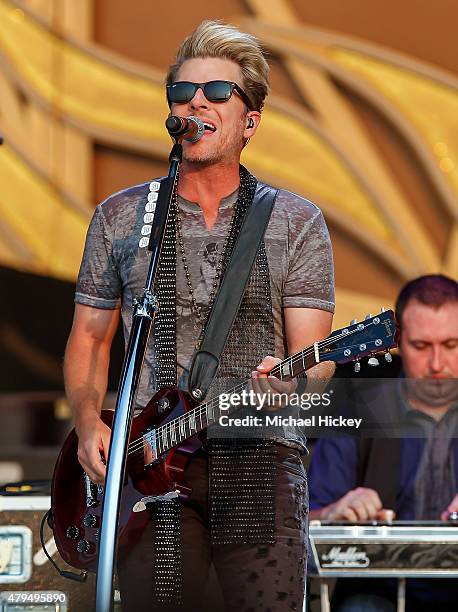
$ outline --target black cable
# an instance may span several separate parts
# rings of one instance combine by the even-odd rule
[[[70,571],[62,570],[59,568],[46,549],[46,546],[44,540],[44,526],[45,522],[50,514],[51,510],[50,508],[44,515],[41,521],[40,528],[40,540],[42,548],[46,556],[56,570],[62,577],[77,581],[81,583],[85,582],[87,578],[87,573],[88,572],[84,571],[79,574]]]

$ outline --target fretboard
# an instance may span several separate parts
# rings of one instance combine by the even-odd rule
[[[296,377],[322,361],[345,361],[358,360],[364,356],[373,354],[382,350],[388,350],[396,346],[396,326],[393,311],[385,311],[374,317],[369,316],[363,322],[351,324],[347,327],[334,332],[327,338],[310,346],[287,358],[272,369],[270,374],[283,381],[288,381]],[[216,397],[194,408],[182,415],[143,435],[143,442],[153,446],[156,458],[219,421],[223,415],[230,415],[239,410],[240,406],[230,400],[231,395],[240,395],[247,391],[249,380],[236,386],[223,394],[229,398],[222,408],[221,396]],[[132,451],[142,447],[142,441],[134,441]]]
[[[157,450],[157,455],[161,455],[212,425],[219,422],[222,416],[230,415],[239,410],[241,407],[231,405],[227,408],[221,408],[220,395],[192,409],[183,415],[159,427],[155,431]],[[272,369],[270,375],[275,376],[281,380],[286,381],[298,376],[315,365],[319,362],[319,342],[287,358]],[[225,395],[239,395],[247,390],[250,381],[246,381],[225,392]]]

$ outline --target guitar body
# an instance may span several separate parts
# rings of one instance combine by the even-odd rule
[[[126,475],[122,493],[119,522],[118,553],[122,557],[137,542],[151,517],[147,510],[134,512],[132,507],[145,496],[157,496],[178,490],[181,497],[187,497],[191,492],[184,481],[184,472],[191,455],[202,445],[196,435],[190,438],[183,444],[174,448],[150,466],[144,467],[148,456],[141,438],[149,429],[164,424],[189,411],[192,407],[191,399],[184,393],[174,389],[166,389],[157,393],[141,414],[133,419],[130,438],[131,446],[127,458]],[[96,571],[99,535],[102,512],[103,487],[90,483],[77,459],[78,439],[73,429],[65,441],[57,460],[53,476],[51,498],[51,523],[57,548],[64,561],[70,565],[81,570]],[[111,429],[114,411],[102,411],[101,418]]]

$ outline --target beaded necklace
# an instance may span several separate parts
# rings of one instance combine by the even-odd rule
[[[195,295],[184,244],[182,228],[182,221],[177,201],[177,197],[175,193],[174,204],[176,207],[176,231],[177,239],[182,261],[191,303],[191,307],[196,316],[198,323],[203,327],[207,318],[202,314],[202,309],[198,304]],[[236,205],[234,208],[229,225],[222,250],[215,268],[216,272],[213,279],[212,288],[209,297],[209,303],[208,312],[210,311],[213,304],[222,274],[223,264],[227,250],[230,236],[234,224],[236,213]]]
[[[206,316],[202,313],[202,309],[198,304],[196,299],[184,243],[182,225],[182,221],[178,204],[178,199],[176,190],[174,196],[173,203],[176,221],[176,233],[177,241],[183,265],[186,281],[191,302],[191,308],[197,318],[196,327],[200,327],[200,334],[197,347],[200,345],[208,316],[215,299],[220,282],[230,258],[231,253],[241,227],[245,213],[252,201],[256,185],[256,181],[244,167],[240,165],[240,183],[237,201],[234,207],[222,250],[217,263],[215,276],[213,279],[212,288],[209,297],[209,303]]]

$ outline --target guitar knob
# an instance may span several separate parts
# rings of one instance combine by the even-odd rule
[[[90,549],[90,544],[87,540],[83,539],[78,541],[76,548],[79,553],[88,553]]]
[[[385,354],[385,358],[386,362],[390,363],[394,360],[392,360],[392,356],[390,352],[388,350]]]
[[[356,361],[354,367],[354,371],[355,373],[359,373],[361,369],[361,365],[359,361]]]
[[[375,357],[370,357],[368,360],[368,365],[372,366],[374,367],[379,365],[379,360]]]
[[[357,323],[357,319],[353,319],[350,321],[350,325],[353,325]]]
[[[76,539],[79,535],[79,531],[78,527],[74,526],[69,526],[66,531],[66,537],[69,539]]]
[[[386,312],[386,310],[384,306],[381,306],[380,311],[382,313]]]
[[[365,317],[366,320],[371,319],[373,315],[369,313],[369,315],[368,313]]]
[[[83,519],[83,525],[86,527],[92,527],[96,526],[97,521],[97,517],[95,515],[91,514],[87,514]]]

